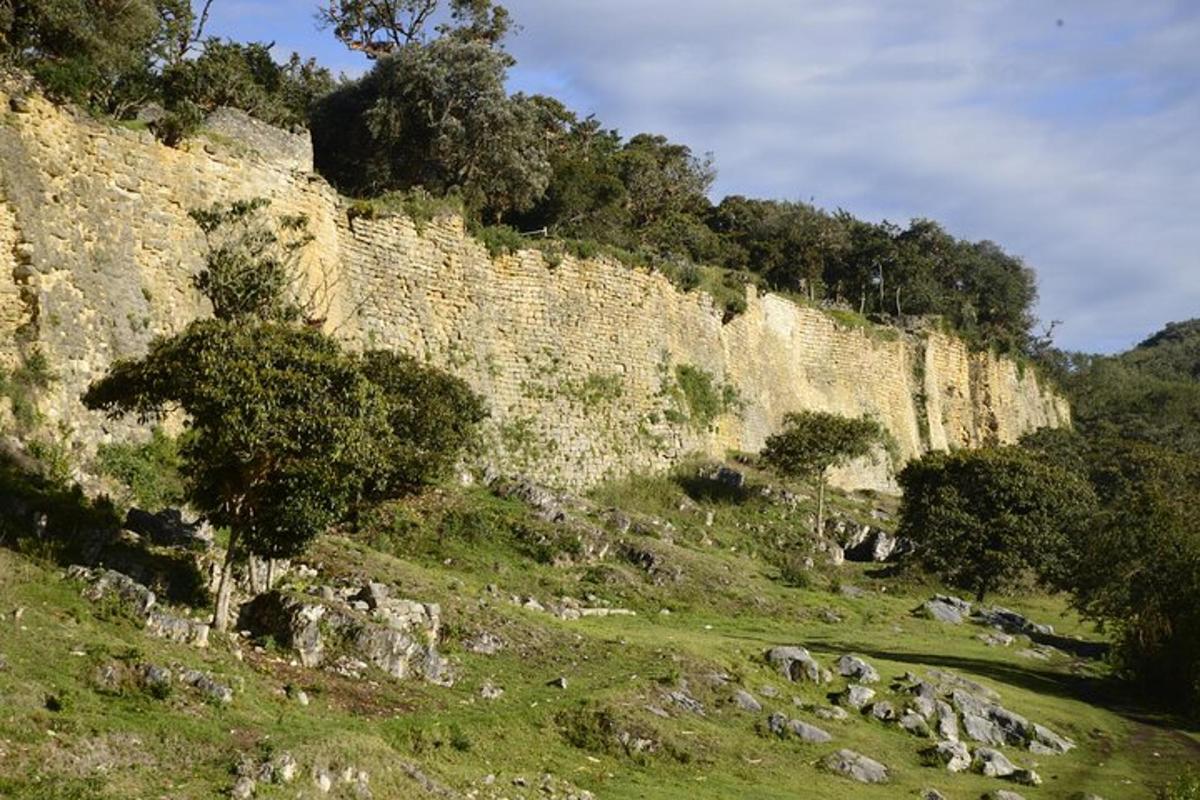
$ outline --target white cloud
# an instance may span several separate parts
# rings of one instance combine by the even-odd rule
[[[936,217],[961,237],[994,239],[1035,266],[1041,279],[1041,316],[1066,321],[1059,340],[1068,347],[1105,350],[1127,347],[1168,320],[1200,315],[1200,225],[1195,221],[1200,197],[1200,8],[1185,2],[1034,1],[870,0],[721,2],[706,0],[508,0],[522,31],[509,46],[522,65],[514,75],[515,88],[551,91],[627,133],[651,129],[715,154],[721,175],[717,191],[807,199],[874,218]]]

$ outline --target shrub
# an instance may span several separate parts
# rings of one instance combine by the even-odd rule
[[[125,442],[104,444],[97,449],[97,465],[101,473],[119,481],[128,488],[130,499],[139,507],[149,511],[157,511],[169,506],[179,505],[184,499],[184,486],[181,472],[182,462],[177,441],[167,435],[158,427],[154,427],[149,441],[138,444]]]

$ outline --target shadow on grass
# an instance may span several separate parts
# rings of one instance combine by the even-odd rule
[[[170,548],[148,548],[134,538],[122,536],[123,520],[114,504],[106,497],[93,499],[86,496],[78,485],[68,486],[46,478],[38,470],[38,465],[26,455],[0,444],[0,546],[34,559],[62,566],[75,564],[100,565],[123,572],[171,602],[192,605],[208,603],[207,583],[190,553]]]

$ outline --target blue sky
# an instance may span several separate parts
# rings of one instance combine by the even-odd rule
[[[506,4],[522,29],[507,44],[519,63],[511,78],[512,90],[551,93],[625,133],[660,132],[715,156],[719,174],[714,199],[729,193],[807,200],[875,219],[937,218],[959,237],[995,240],[1038,271],[1042,319],[1063,321],[1056,335],[1061,346],[1103,352],[1127,348],[1171,320],[1200,316],[1200,4],[1194,0],[836,0],[511,0]],[[281,54],[295,50],[352,75],[368,64],[315,27],[315,0],[215,0],[210,33],[275,42]]]

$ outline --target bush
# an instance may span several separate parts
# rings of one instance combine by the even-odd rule
[[[1200,774],[1190,769],[1178,777],[1169,784],[1156,791],[1156,800],[1200,800]]]
[[[129,499],[139,507],[152,512],[182,503],[184,499],[184,488],[181,470],[182,462],[177,441],[156,427],[149,441],[141,444],[125,443],[102,444],[97,451],[97,465],[101,473],[119,481],[129,490]]]
[[[951,584],[972,590],[981,601],[988,592],[1018,586],[1021,580],[1031,576],[1058,588],[1069,583],[1076,544],[1080,543],[1094,512],[1095,497],[1087,483],[1076,475],[1048,463],[1016,447],[930,453],[908,465],[898,476],[903,495],[898,536],[914,539],[925,565]]]

